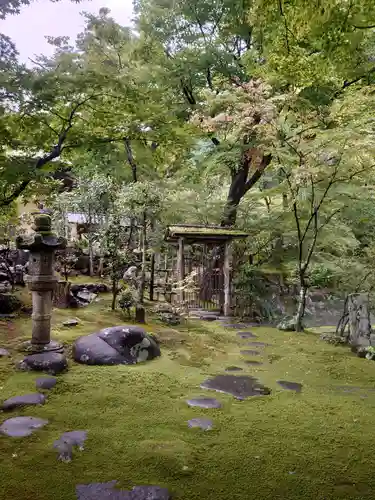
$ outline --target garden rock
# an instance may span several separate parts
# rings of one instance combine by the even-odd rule
[[[243,400],[251,396],[269,395],[272,392],[268,388],[262,385],[256,378],[249,376],[218,375],[209,379],[208,379],[201,384],[201,388],[214,390],[218,392],[227,393],[233,395],[236,399]]]
[[[162,312],[158,313],[158,319],[163,323],[169,326],[176,326],[180,324],[181,323],[181,319],[179,315],[175,313],[165,312]]]
[[[62,323],[64,327],[73,327],[78,325],[79,323],[79,321],[75,319],[70,319],[68,320],[67,320]]]
[[[225,371],[230,372],[243,371],[243,368],[242,368],[235,366],[230,366],[226,368],[225,367]]]
[[[11,418],[3,422],[0,426],[0,433],[1,433],[10,437],[25,437],[31,435],[35,430],[43,427],[48,424],[48,420],[44,420],[39,418],[24,416]]]
[[[252,366],[258,366],[263,364],[262,362],[254,360],[246,360],[245,363]]]
[[[187,404],[192,407],[197,407],[209,409],[214,408],[220,408],[223,406],[222,405],[219,401],[214,398],[197,398],[193,399],[187,400]]]
[[[85,450],[84,449],[84,444],[87,437],[87,431],[72,431],[63,433],[59,439],[54,442],[53,446],[58,452],[58,460],[62,461],[67,462],[71,461],[73,456],[73,448],[76,447],[81,451]]]
[[[53,388],[56,384],[57,383],[57,379],[54,377],[42,377],[36,379],[36,388],[39,389],[49,390]]]
[[[9,351],[3,348],[0,348],[0,357],[3,357],[10,356],[10,355]]]
[[[112,481],[105,483],[93,483],[85,485],[77,485],[76,488],[77,500],[171,500],[171,497],[166,489],[155,486],[136,486],[131,491],[116,489],[117,481]]]
[[[1,409],[4,411],[9,411],[19,407],[44,404],[46,399],[44,395],[39,393],[35,393],[33,394],[29,394],[21,396],[15,396],[8,399],[2,404]]]
[[[277,329],[283,331],[290,332],[292,332],[296,331],[296,319],[294,318],[285,318],[277,325]]]
[[[258,351],[254,350],[250,350],[246,349],[248,350],[242,350],[240,351],[242,355],[258,355],[261,353]]]
[[[74,342],[73,349],[73,356],[74,360],[80,363],[92,365],[102,365],[133,364],[144,361],[153,359],[161,354],[160,349],[156,341],[141,328],[137,327],[124,325],[124,326],[111,327],[89,335],[81,337]]]
[[[45,353],[32,354],[25,357],[18,365],[19,369],[24,370],[30,370],[41,371],[49,373],[53,375],[60,373],[64,371],[68,368],[67,360],[65,355],[60,353],[54,352],[43,352]]]
[[[213,426],[213,421],[209,419],[203,418],[194,418],[188,421],[188,427],[190,428],[194,428],[198,427],[206,431],[211,430],[212,430]]]
[[[246,331],[244,332],[237,332],[237,335],[241,338],[243,339],[256,338],[256,335],[254,334],[250,331]]]
[[[15,296],[10,294],[4,293],[0,293],[0,313],[3,314],[10,314],[20,309],[22,305],[22,302]]]
[[[298,393],[302,391],[302,384],[294,382],[284,381],[280,380],[276,382],[284,389],[293,391],[298,392]]]

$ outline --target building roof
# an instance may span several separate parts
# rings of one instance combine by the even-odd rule
[[[179,238],[183,238],[187,243],[198,242],[222,242],[238,238],[245,238],[249,236],[247,233],[231,228],[214,225],[172,225],[167,227],[164,239],[168,242],[177,242]]]

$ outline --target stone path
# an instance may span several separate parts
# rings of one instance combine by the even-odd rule
[[[4,411],[8,411],[25,406],[40,405],[44,404],[47,398],[43,394],[37,393],[29,394],[21,396],[15,396],[10,398],[3,402],[1,409]]]

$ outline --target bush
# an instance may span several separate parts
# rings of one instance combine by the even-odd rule
[[[136,305],[135,291],[131,288],[127,288],[122,290],[121,291],[118,298],[118,304],[120,308],[124,311],[126,310],[130,315],[130,309]]]

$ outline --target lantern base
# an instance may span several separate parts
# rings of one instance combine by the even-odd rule
[[[35,344],[30,340],[22,343],[20,349],[25,352],[32,354],[54,351],[52,352],[64,353],[64,348],[62,344],[56,341],[52,340],[47,344]]]

